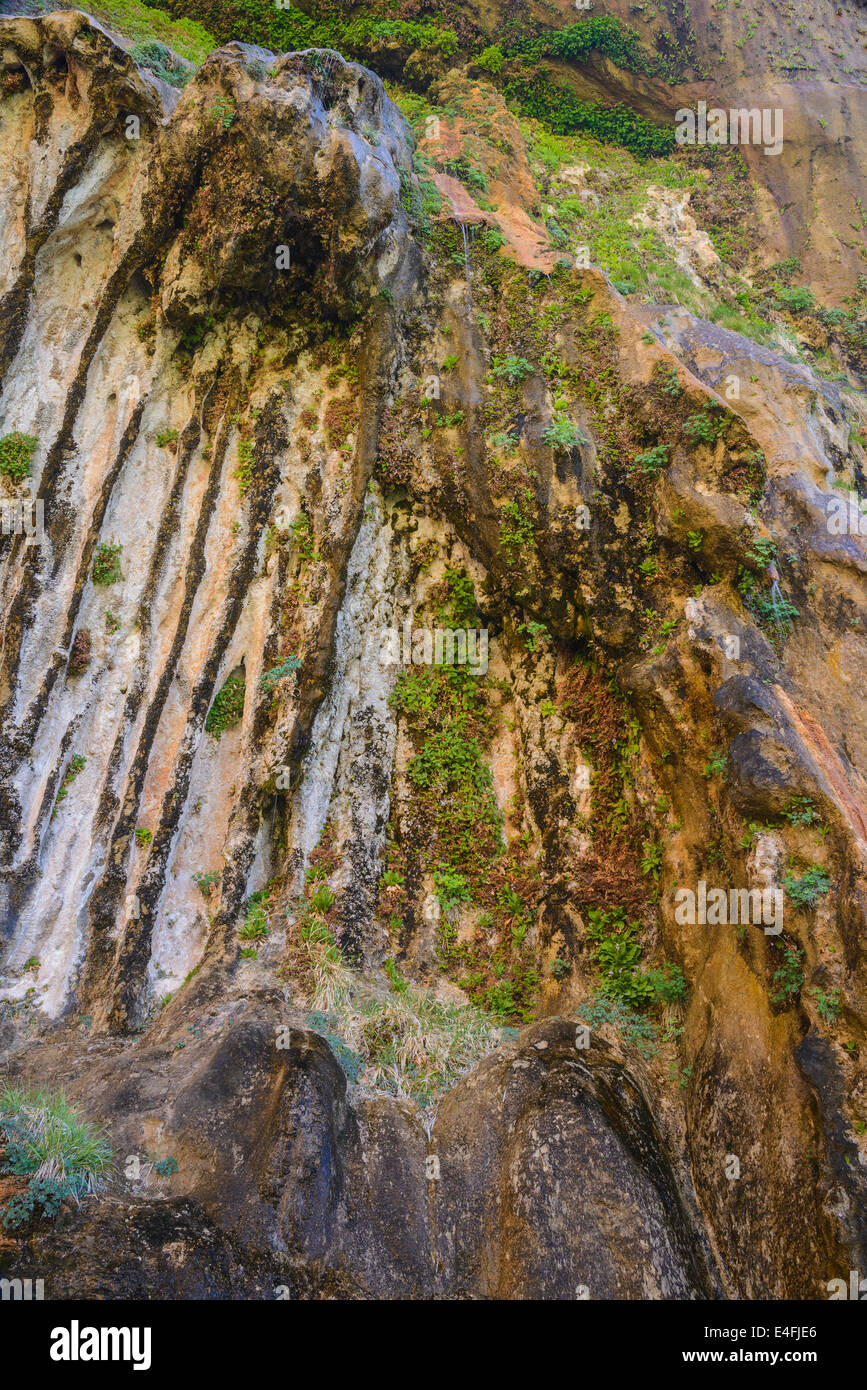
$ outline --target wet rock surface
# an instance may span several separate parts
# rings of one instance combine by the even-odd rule
[[[210,55],[169,114],[127,57],[81,14],[0,21],[6,94],[0,113],[4,176],[1,430],[35,437],[32,489],[45,503],[45,543],[3,535],[0,772],[0,1051],[11,1082],[59,1087],[109,1131],[118,1166],[108,1190],[0,1247],[1,1272],[44,1271],[51,1298],[306,1298],[821,1298],[830,1279],[867,1265],[864,1110],[867,733],[862,697],[867,658],[866,536],[828,530],[830,501],[865,485],[864,396],[672,305],[633,307],[598,270],[538,269],[533,256],[490,253],[467,285],[456,233],[445,219],[426,247],[411,222],[412,139],[378,77],[356,64],[229,46]],[[356,1076],[330,1024],[337,986],[311,1018],[304,901],[326,879],[334,893],[320,920],[381,1004],[409,980],[445,1002],[484,1003],[514,1025],[434,1104],[416,1106],[394,1038],[376,1087]],[[485,718],[467,694],[460,710],[485,765],[459,827],[445,820],[449,783],[424,782],[419,720],[446,708],[446,688],[412,706],[398,667],[381,661],[383,632],[458,622],[490,634]],[[689,993],[658,1014],[653,1044],[596,1010],[585,1048],[576,1021],[598,980],[591,914],[620,904],[637,918],[644,958],[678,963]],[[812,864],[830,887],[813,901],[787,899],[783,944],[798,956],[801,984],[780,995],[781,946],[758,925],[680,921],[674,892],[699,882],[777,888]],[[269,935],[239,936],[265,901]],[[472,604],[455,604],[454,573],[473,580]],[[822,835],[788,812],[809,801]]]

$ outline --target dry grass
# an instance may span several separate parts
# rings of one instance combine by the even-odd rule
[[[474,1005],[440,1001],[430,990],[414,987],[390,967],[391,990],[384,998],[345,963],[327,921],[306,903],[301,904],[289,947],[294,977],[301,987],[305,1007],[326,1017],[329,1028],[360,1061],[357,1083],[366,1094],[386,1093],[410,1099],[424,1108],[499,1044],[499,1032],[489,1016]]]

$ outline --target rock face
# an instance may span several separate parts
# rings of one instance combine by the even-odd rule
[[[516,209],[512,252],[419,217],[410,132],[377,76],[325,50],[277,57],[236,43],[211,54],[168,113],[126,55],[81,13],[0,21],[1,434],[32,439],[32,477],[0,477],[5,502],[43,502],[44,537],[0,536],[3,641],[0,650],[0,1049],[11,1081],[60,1088],[109,1131],[118,1167],[109,1189],[0,1245],[1,1272],[44,1271],[50,1297],[823,1298],[830,1280],[867,1265],[864,934],[867,921],[866,523],[860,529],[856,497],[867,494],[864,395],[674,305],[633,305],[599,272],[521,246],[532,217]],[[684,982],[650,1015],[600,992],[602,924]],[[479,1018],[481,1005],[505,1030],[485,1032],[455,1085],[420,1082],[436,1019]],[[678,910],[701,887],[765,890],[783,915],[739,920]],[[475,676],[452,687],[424,649],[435,628],[485,633]],[[531,179],[516,155],[511,187]]]

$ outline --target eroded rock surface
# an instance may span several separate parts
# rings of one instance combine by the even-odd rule
[[[211,54],[169,114],[125,55],[81,14],[2,21],[2,427],[35,438],[31,491],[44,502],[44,543],[3,535],[0,778],[1,1047],[10,1079],[59,1087],[108,1128],[120,1167],[109,1191],[3,1245],[2,1269],[39,1269],[56,1297],[324,1297],[607,1298],[824,1297],[828,1280],[867,1265],[864,1030],[867,789],[865,534],[828,528],[830,503],[866,489],[864,396],[674,306],[632,306],[599,271],[520,255],[521,219],[510,251],[475,247],[468,284],[460,239],[446,218],[424,245],[414,233],[411,135],[376,75],[331,54],[252,55],[236,44]],[[342,976],[311,982],[308,945],[319,929],[380,1002],[412,983],[442,1002],[481,1005],[521,1029],[480,1043],[480,1060],[434,1105],[418,1106],[396,1039],[380,1037],[376,1085],[356,1076],[327,1026]],[[688,987],[646,1034],[599,1015],[592,916],[622,906],[635,918],[645,961],[676,963]],[[484,629],[491,642],[479,700],[405,685],[416,664],[382,662],[383,637],[408,621]],[[829,891],[786,907],[781,941],[762,927],[679,921],[676,890],[702,881],[774,891],[809,864],[827,876]],[[800,985],[779,992],[784,947],[799,961]],[[330,891],[312,928],[305,904],[326,880]],[[596,1006],[587,1047],[575,1017]],[[269,934],[237,936],[262,911]]]

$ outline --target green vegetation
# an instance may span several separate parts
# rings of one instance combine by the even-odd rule
[[[301,511],[292,524],[293,539],[298,548],[299,554],[302,561],[318,561],[320,557],[315,548],[313,531],[310,519],[306,513]]]
[[[436,953],[441,968],[484,1010],[504,1020],[530,1018],[538,979],[528,936],[533,923],[537,872],[523,842],[503,843],[502,820],[485,755],[497,720],[484,683],[461,666],[408,669],[399,675],[389,702],[396,707],[416,749],[406,771],[412,793],[413,841],[409,854],[420,871],[430,870],[439,906]],[[476,608],[469,577],[451,571],[446,586],[448,601],[441,613],[460,624]],[[472,924],[458,939],[458,917]]]
[[[73,754],[70,760],[56,796],[54,808],[52,814],[52,820],[56,816],[61,804],[66,798],[73,783],[86,764],[86,758],[79,754]]]
[[[652,1020],[638,1010],[632,1009],[614,997],[598,993],[580,1006],[579,1015],[594,1029],[606,1024],[613,1026],[624,1041],[635,1048],[647,1059],[658,1052],[659,1030]]]
[[[238,480],[239,496],[243,498],[252,480],[252,476],[254,460],[254,446],[252,440],[243,437],[238,441],[237,456],[237,465],[232,475]]]
[[[650,449],[637,454],[634,461],[645,475],[655,476],[667,467],[669,450],[668,445],[660,444]]]
[[[755,538],[746,552],[746,559],[763,572],[775,561],[777,554],[777,545],[771,538]]]
[[[792,620],[800,615],[799,611],[793,603],[778,592],[762,590],[754,573],[741,565],[738,572],[737,587],[747,608],[751,611],[768,632],[772,642],[776,644],[790,633],[792,628]]]
[[[607,107],[598,102],[580,100],[571,89],[555,81],[545,71],[538,71],[529,77],[517,76],[505,82],[504,91],[507,101],[515,104],[524,116],[537,119],[557,135],[585,132],[604,142],[622,146],[640,157],[656,157],[670,155],[675,149],[674,127],[658,127],[622,103]]]
[[[699,441],[712,444],[723,434],[728,424],[728,417],[714,418],[704,412],[693,415],[683,422],[683,431],[694,443]]]
[[[169,444],[177,441],[179,437],[179,433],[177,429],[173,428],[168,428],[157,432],[155,439],[158,448],[164,448]]]
[[[206,120],[213,124],[222,124],[223,128],[227,129],[231,126],[236,114],[236,104],[234,98],[222,95],[217,96],[207,109],[205,115]]]
[[[512,384],[516,384],[533,373],[534,369],[526,359],[520,356],[511,355],[503,358],[494,356],[489,376],[496,379],[503,379]]]
[[[792,288],[778,286],[775,292],[777,300],[781,307],[793,314],[799,315],[813,308],[815,304],[815,295],[808,287]]]
[[[831,882],[830,877],[825,870],[816,865],[812,865],[799,877],[789,874],[784,878],[784,887],[789,897],[798,905],[807,907],[815,905],[819,898],[825,895],[829,890]]]
[[[783,965],[775,971],[773,977],[774,991],[771,997],[774,1003],[784,1003],[800,993],[804,983],[803,968],[802,970],[803,952],[796,946],[777,943],[783,951]]]
[[[315,890],[310,900],[311,905],[315,912],[321,915],[327,914],[335,903],[335,895],[333,891],[326,883],[322,883]]]
[[[832,1024],[836,1023],[841,1008],[839,992],[835,990],[827,992],[815,987],[809,991],[816,1001],[816,1009],[823,1021]]]
[[[705,765],[702,775],[708,779],[715,776],[720,776],[725,777],[727,771],[728,761],[728,756],[724,749],[718,748],[713,750]]]
[[[11,1197],[0,1209],[0,1223],[8,1230],[28,1224],[35,1216],[55,1217],[66,1200],[78,1201],[85,1193],[98,1191],[107,1178],[112,1162],[112,1151],[105,1135],[68,1102],[62,1092],[53,1093],[43,1089],[29,1092],[6,1083],[0,1091],[0,1150],[0,1174],[28,1178],[25,1190]]]
[[[198,872],[194,872],[192,876],[203,897],[209,899],[214,888],[221,878],[222,870],[215,870],[202,873]]]
[[[383,968],[390,987],[388,996],[375,995],[345,962],[335,937],[315,903],[315,898],[298,902],[288,944],[294,965],[293,976],[300,982],[309,1010],[308,1025],[325,1038],[350,1081],[369,1093],[389,1093],[410,1099],[423,1108],[432,1102],[480,1058],[496,1046],[494,1023],[475,1005],[442,1003],[404,978],[393,958],[386,961]]]
[[[246,691],[246,679],[243,669],[229,675],[214,700],[208,713],[205,723],[205,731],[219,739],[223,732],[237,726],[243,715]]]
[[[163,9],[149,6],[140,0],[93,0],[87,11],[133,41],[149,45],[155,40],[194,64],[199,64],[219,45],[214,35],[193,18],[173,17]],[[37,7],[47,11],[80,7],[74,0],[38,0]],[[193,13],[198,6],[193,2],[182,6]]]
[[[660,969],[639,970],[638,963],[643,951],[637,937],[641,926],[636,922],[627,920],[625,908],[590,909],[588,915],[588,936],[595,945],[594,958],[602,975],[602,994],[613,999],[630,1011],[643,1010],[655,1004],[676,1002],[686,996],[686,982],[679,967],[669,962]]]
[[[525,488],[521,500],[509,500],[503,506],[500,513],[500,540],[510,562],[514,564],[519,550],[534,545],[535,530],[533,521],[526,510],[534,504],[535,498],[531,489]]]
[[[38,443],[38,438],[16,431],[0,438],[0,475],[6,476],[16,483],[32,472],[32,458]]]
[[[93,564],[92,575],[94,583],[101,586],[109,586],[122,580],[123,576],[121,569],[120,558],[123,548],[122,543],[100,543],[96,548]]]
[[[302,661],[291,654],[280,663],[264,673],[259,679],[258,684],[261,689],[272,690],[280,680],[287,676],[292,675],[302,667]]]
[[[526,633],[526,644],[528,652],[534,653],[541,642],[550,637],[550,632],[546,625],[536,620],[531,619],[517,624],[517,631]]]
[[[192,76],[192,70],[183,63],[179,61],[166,45],[155,39],[148,39],[136,44],[129,55],[138,66],[146,68],[161,80],[176,88],[182,88]]]
[[[208,314],[192,321],[181,337],[178,344],[178,351],[190,357],[201,345],[208,333],[216,327],[216,318],[212,315]]]
[[[153,837],[151,830],[145,827],[138,827],[135,831],[135,838],[138,845],[145,848],[151,844]]]
[[[245,920],[238,931],[239,938],[244,941],[257,940],[267,937],[269,932],[266,910],[267,894],[263,889],[251,895],[248,901]]]
[[[542,433],[542,439],[546,444],[555,449],[567,450],[588,442],[586,437],[562,414],[558,414]]]
[[[797,826],[806,826],[815,825],[821,818],[809,798],[796,796],[790,801],[783,814],[790,824]]]

